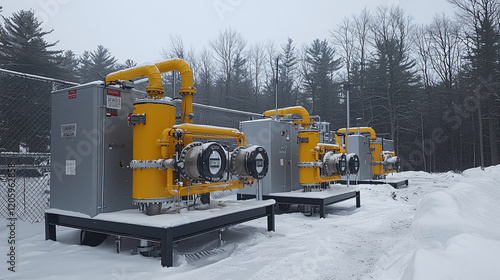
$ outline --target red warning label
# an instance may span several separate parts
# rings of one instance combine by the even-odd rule
[[[68,95],[68,99],[76,99],[77,95],[77,91],[75,90],[69,90]]]
[[[109,89],[108,88],[107,93],[108,95],[120,97],[121,95],[120,91],[119,90]]]

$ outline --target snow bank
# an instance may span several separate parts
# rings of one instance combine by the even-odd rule
[[[422,199],[417,208],[412,225],[415,242],[415,248],[392,265],[385,273],[385,279],[411,279],[416,280],[423,279],[427,280],[436,279],[498,279],[500,272],[500,266],[498,266],[498,254],[500,247],[500,165],[487,168],[483,170],[477,168],[464,171],[462,178],[448,189],[431,193]]]
[[[115,239],[111,237],[97,247],[79,246],[80,230],[57,226],[57,241],[45,241],[44,223],[32,224],[19,221],[16,225],[16,273],[7,270],[8,234],[7,220],[0,218],[0,255],[0,279],[193,279],[316,279],[357,279],[361,280],[390,279],[499,279],[498,253],[500,249],[499,226],[494,221],[500,221],[499,211],[500,166],[483,171],[476,169],[468,170],[462,174],[452,173],[404,172],[387,176],[391,179],[410,179],[408,188],[395,189],[388,185],[358,185],[361,195],[361,208],[356,208],[354,199],[326,206],[326,219],[320,219],[318,214],[309,217],[295,211],[297,206],[292,206],[290,211],[276,216],[276,232],[267,232],[265,217],[229,227],[222,232],[222,242],[218,231],[174,243],[174,267],[161,267],[159,259],[130,254],[140,241],[123,237],[121,254],[116,254]],[[200,209],[199,216],[236,207],[231,201],[236,197],[226,198],[223,205]],[[97,218],[118,219],[120,212],[107,216]],[[173,216],[167,212],[163,217],[168,220]],[[135,211],[138,219],[147,217]],[[171,222],[175,220],[161,221],[162,226]]]

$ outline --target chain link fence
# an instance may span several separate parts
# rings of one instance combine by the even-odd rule
[[[69,82],[32,75],[0,69],[0,218],[15,218],[33,223],[44,221],[44,211],[50,207],[50,147],[51,95],[52,91],[70,87],[77,84]],[[260,114],[246,112],[199,104],[194,104],[195,119],[193,123],[216,126],[229,127],[238,129],[240,121],[249,120],[259,118]],[[217,197],[222,197],[231,193],[224,192],[211,195]],[[181,110],[180,100],[176,105],[178,114]]]
[[[50,157],[50,137],[51,91],[69,87],[76,84],[69,82],[0,69],[0,216],[6,218],[15,218],[33,223],[43,221],[45,210],[49,207]]]

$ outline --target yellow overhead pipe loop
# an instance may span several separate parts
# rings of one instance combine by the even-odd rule
[[[192,123],[192,118],[186,118],[186,116],[192,116],[192,95],[197,93],[193,83],[193,74],[188,64],[184,61],[180,59],[175,59],[167,61],[161,62],[154,65],[148,65],[129,69],[112,73],[106,76],[106,84],[114,84],[119,83],[116,81],[126,81],[145,76],[149,78],[149,85],[146,89],[150,98],[163,98],[164,94],[164,90],[162,84],[161,73],[177,70],[176,71],[180,72],[182,79],[182,87],[179,91],[183,97],[182,116],[182,122]]]
[[[195,137],[203,138],[206,134],[208,139],[214,135],[219,136],[225,136],[233,138],[238,140],[239,146],[246,146],[246,138],[245,134],[241,132],[237,129],[221,127],[210,126],[204,125],[198,125],[185,123],[183,124],[175,125],[172,129],[179,129],[183,130],[185,134],[197,135]]]
[[[193,100],[192,96],[196,94],[196,90],[193,84],[193,74],[188,64],[184,61],[180,59],[175,59],[167,61],[154,64],[158,69],[160,73],[170,72],[176,70],[181,74],[182,80],[182,84],[181,88],[179,92],[182,96],[182,104],[181,123],[193,123],[192,117],[193,115]]]
[[[182,141],[185,143],[183,144],[190,143],[192,138],[222,139],[236,139],[238,142],[238,146],[246,146],[246,138],[245,134],[236,129],[230,128],[209,126],[205,125],[198,125],[185,123],[183,124],[176,125],[171,128],[167,128],[162,131],[161,137],[158,141],[158,143],[161,147],[163,157],[167,157],[169,154],[166,148],[174,145],[176,141],[172,135],[178,130],[182,130],[185,137],[189,138],[189,141]]]
[[[344,152],[343,148],[339,145],[337,144],[319,143],[318,142],[317,147],[320,149],[324,151],[326,151],[330,150],[335,151]]]
[[[370,134],[370,140],[376,140],[376,134],[374,130],[370,127],[353,127],[349,129],[349,133],[358,132],[358,128],[361,134],[361,132],[366,132]],[[345,134],[346,132],[346,128],[342,128],[337,131],[337,133],[341,133]]]
[[[309,114],[306,109],[301,106],[296,106],[292,107],[289,107],[276,110],[270,110],[264,112],[263,115],[266,116],[271,116],[276,115],[276,111],[278,116],[282,116],[292,114],[297,114],[301,115],[302,119],[300,120],[295,120],[294,123],[297,123],[302,125],[306,128],[310,126],[312,122],[310,118]]]
[[[185,92],[195,94],[196,90],[193,85],[193,74],[188,64],[184,60],[178,59],[172,59],[172,60],[156,63],[155,65],[160,73],[170,72],[176,70],[181,74],[182,80],[182,86],[179,92],[181,93]]]
[[[158,69],[155,65],[145,65],[147,66],[138,67],[120,71],[108,74],[105,81],[106,84],[116,84],[120,81],[128,81],[137,78],[145,76],[149,78],[149,85],[145,88],[150,98],[158,97],[159,98],[163,97],[164,93],[164,88],[163,90],[161,75]]]

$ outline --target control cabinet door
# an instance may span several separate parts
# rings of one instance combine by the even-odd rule
[[[132,197],[132,170],[128,167],[132,158],[133,145],[132,138],[132,126],[129,126],[128,119],[128,114],[133,112],[133,99],[140,97],[140,93],[129,90],[120,90],[113,88],[104,88],[102,96],[105,109],[102,115],[104,123],[104,134],[103,153],[104,157],[103,180],[103,212],[110,212],[133,208]]]

